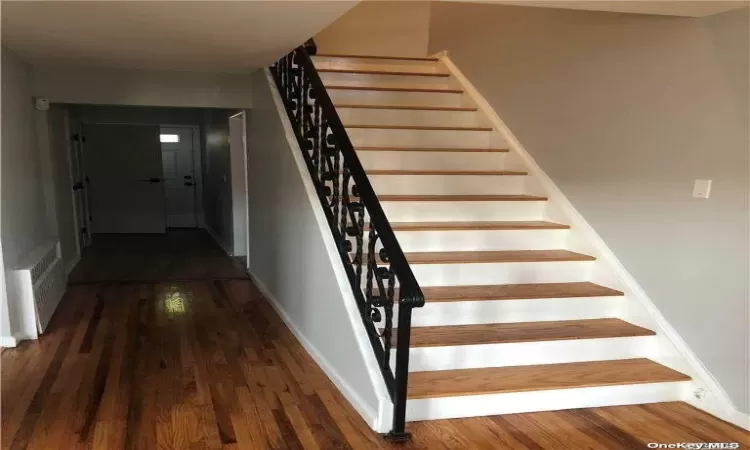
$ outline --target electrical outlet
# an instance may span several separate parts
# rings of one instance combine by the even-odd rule
[[[693,198],[701,198],[705,199],[709,198],[711,188],[712,180],[695,180],[693,194]]]

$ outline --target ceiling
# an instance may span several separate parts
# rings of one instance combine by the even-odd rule
[[[60,64],[125,68],[219,72],[244,72],[269,65],[279,57],[311,37],[355,5],[356,1],[73,1],[4,1],[0,2],[2,20],[2,43],[29,63],[51,65]]]
[[[578,1],[556,0],[444,0],[442,1],[464,1],[478,3],[492,3],[510,5],[585,10],[643,14],[680,16],[691,17],[700,17],[712,15],[738,8],[747,7],[750,3],[746,0],[725,1],[721,0],[711,1],[687,0],[662,0],[658,1],[642,0],[622,0],[618,1],[598,0]]]

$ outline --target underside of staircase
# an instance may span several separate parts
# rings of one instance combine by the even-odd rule
[[[680,400],[690,377],[648,358],[659,337],[654,331],[617,318],[619,302],[628,301],[621,291],[591,281],[595,258],[571,245],[571,226],[550,219],[548,198],[534,189],[530,174],[447,68],[436,58],[398,58],[318,54],[313,60],[426,298],[425,307],[413,310],[408,390],[407,421],[625,404]]]

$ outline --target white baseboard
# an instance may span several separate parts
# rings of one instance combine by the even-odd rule
[[[263,295],[269,302],[307,352],[344,396],[367,422],[369,424],[377,424],[379,419],[378,415],[341,376],[332,365],[313,345],[304,335],[283,308],[278,300],[254,274],[250,272],[250,277]]]
[[[17,346],[18,344],[18,340],[16,337],[12,336],[0,336],[0,347],[7,348],[12,348]]]
[[[494,128],[502,137],[511,151],[518,156],[529,172],[536,179],[551,203],[564,215],[568,223],[586,240],[595,256],[606,265],[607,273],[606,280],[620,285],[613,287],[624,290],[628,298],[636,301],[646,313],[650,322],[649,327],[666,337],[675,355],[683,360],[678,369],[693,378],[694,391],[701,388],[707,392],[701,401],[689,394],[684,401],[743,428],[750,429],[746,414],[741,413],[728,395],[715,378],[683,339],[661,313],[654,303],[631,274],[624,267],[614,253],[551,179],[541,168],[530,154],[513,134],[494,109],[450,59],[446,51],[433,55],[439,59],[488,119]]]
[[[732,407],[728,407],[721,399],[716,397],[710,390],[703,399],[699,400],[691,395],[685,402],[695,407],[746,430],[750,431],[750,415],[742,412]]]

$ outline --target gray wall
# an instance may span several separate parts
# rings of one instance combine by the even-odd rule
[[[147,124],[160,125],[164,124],[177,125],[190,125],[201,126],[203,121],[202,108],[184,108],[162,107],[106,105],[69,105],[72,115],[82,123],[110,123],[133,124]]]
[[[286,116],[273,102],[270,86],[263,71],[252,76],[254,105],[248,125],[248,161],[250,270],[256,280],[273,295],[293,326],[315,350],[313,356],[325,359],[324,369],[333,369],[337,376],[331,378],[338,384],[343,381],[349,388],[342,391],[353,403],[367,406],[372,414],[378,407],[378,398],[373,383],[373,374],[368,371],[368,357],[375,364],[354,300],[342,294],[342,289],[349,290],[347,281],[340,285],[333,268],[342,266],[335,252],[332,260],[325,243],[325,236],[331,236],[327,224],[316,221],[315,209],[323,215],[318,199],[308,194],[302,178],[310,179],[305,167],[301,174],[292,154],[300,149],[286,133],[280,115]],[[357,400],[350,397],[353,392]]]
[[[80,67],[33,66],[33,95],[49,98],[51,102],[61,103],[188,107],[250,107],[252,102],[246,74],[197,73],[193,72]]]
[[[204,164],[203,169],[203,194],[204,210],[206,225],[219,241],[220,245],[229,253],[232,253],[233,241],[233,225],[230,146],[229,139],[229,118],[235,111],[216,109],[205,109],[203,118],[204,122],[203,131]]]
[[[5,270],[12,270],[21,259],[43,241],[47,235],[45,224],[46,215],[42,174],[35,130],[34,112],[30,81],[30,67],[6,48],[2,46],[2,95],[0,165],[0,238],[2,242],[2,256]],[[0,307],[3,327],[2,336],[8,336],[19,328],[20,322],[16,315],[19,311],[13,286],[7,285],[7,304]]]
[[[748,343],[748,129],[748,8],[701,19],[633,15],[508,6],[435,2],[431,12],[430,52],[449,50],[449,56],[492,105],[522,143],[609,246],[744,413],[750,411],[748,389],[750,351]],[[709,200],[691,198],[694,179],[713,179],[713,189]]]

